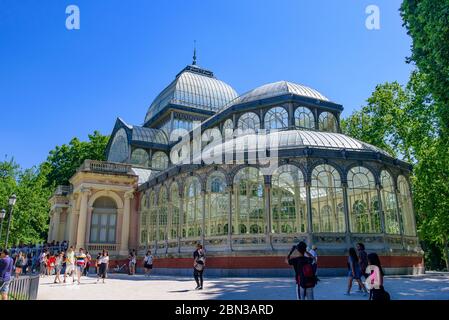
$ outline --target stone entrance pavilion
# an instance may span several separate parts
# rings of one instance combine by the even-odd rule
[[[239,96],[232,87],[216,78],[212,72],[196,65],[195,60],[192,65],[186,66],[150,105],[143,126],[131,126],[118,117],[107,148],[107,162],[86,161],[71,179],[71,186],[60,186],[52,197],[51,222],[48,240],[69,240],[71,245],[86,248],[94,254],[106,248],[116,261],[126,258],[129,249],[137,249],[141,258],[149,248],[157,257],[155,265],[160,273],[178,274],[191,272],[193,251],[196,243],[203,243],[207,252],[208,274],[233,275],[286,275],[290,270],[284,259],[291,246],[301,240],[319,247],[321,274],[345,273],[347,249],[362,241],[369,252],[377,252],[389,273],[417,273],[423,270],[422,253],[417,236],[409,179],[411,166],[375,147],[342,134],[340,127],[340,115],[343,108],[312,88],[286,81],[269,83]],[[277,161],[277,166],[268,169],[260,154]]]

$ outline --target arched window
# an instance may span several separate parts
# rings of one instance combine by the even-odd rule
[[[159,217],[158,230],[158,236],[159,236],[158,240],[166,240],[167,238],[167,234],[168,212],[168,196],[167,191],[165,187],[161,187],[160,192],[159,190],[158,205],[158,213]]]
[[[158,207],[157,209],[156,195],[154,191],[151,191],[149,197],[149,215],[148,234],[148,238],[149,242],[151,242],[157,240],[157,230],[158,226],[157,223]]]
[[[224,123],[223,126],[222,135],[223,137],[227,136],[231,136],[233,133],[234,129],[234,125],[232,120],[231,119],[227,119]]]
[[[265,129],[270,130],[272,130],[288,128],[288,113],[285,108],[281,107],[274,107],[267,111],[265,115]]]
[[[378,204],[377,191],[373,174],[365,167],[358,166],[352,168],[348,173],[347,179],[348,181],[348,195],[349,211],[351,232],[356,233],[377,233],[381,232],[380,218]]]
[[[117,213],[117,208],[116,204],[114,200],[108,197],[101,197],[94,201],[91,221],[90,236],[90,243],[103,243],[116,244],[116,235]]]
[[[158,170],[164,170],[169,167],[168,166],[169,161],[168,157],[164,152],[158,151],[159,152],[155,152],[152,158],[152,168]]]
[[[309,129],[314,129],[315,127],[315,118],[312,111],[310,109],[301,106],[296,109],[294,114],[295,124],[296,127],[304,128]]]
[[[381,179],[382,191],[381,189],[383,210],[385,218],[385,223],[386,233],[393,234],[400,234],[400,227],[398,219],[396,196],[393,179],[388,171],[384,170],[381,173]]]
[[[148,167],[149,163],[149,156],[147,152],[143,149],[138,148],[140,149],[136,149],[132,152],[131,159],[131,164],[137,165],[145,167]]]
[[[264,191],[264,177],[258,169],[251,167],[245,167],[239,171],[234,178],[234,197],[235,214],[233,214],[233,225],[235,226],[234,230],[240,232],[240,225],[243,224],[247,226],[250,226],[254,224],[261,226],[261,234],[266,230]]]
[[[276,170],[272,175],[271,198],[271,215],[273,230],[270,232],[277,233],[284,233],[281,226],[287,224],[293,226],[293,228],[284,228],[284,230],[289,230],[289,232],[294,233],[306,232],[307,221],[306,212],[307,205],[306,200],[306,192],[304,182],[303,174],[297,167],[290,165],[283,165]]]
[[[399,200],[399,206],[402,219],[402,223],[405,236],[416,236],[416,230],[415,221],[412,204],[412,200],[409,185],[406,178],[402,174],[398,178]]]
[[[319,117],[319,130],[323,131],[332,132],[337,132],[337,121],[335,117],[332,113],[328,112],[322,112]]]
[[[170,231],[168,235],[170,240],[171,239],[177,239],[180,221],[180,202],[179,191],[177,183],[172,183],[172,184],[170,188],[170,196],[171,198],[169,204],[171,208],[171,218]]]
[[[313,170],[312,175],[311,192],[313,232],[337,232],[342,233],[346,231],[344,213],[339,209],[338,205],[343,202],[343,191],[341,184],[340,176],[337,170],[331,166],[326,164],[324,165],[319,165]]]
[[[188,230],[187,237],[196,237],[198,231],[202,223],[201,200],[201,185],[199,179],[196,177],[189,177],[187,180],[185,185],[184,198],[185,207],[184,214],[183,230]]]
[[[109,153],[108,157],[108,161],[113,162],[126,162],[128,158],[129,154],[129,148],[127,136],[126,131],[122,128],[117,131],[113,139]]]
[[[205,223],[207,231],[208,231],[207,236],[216,236],[225,235],[224,230],[220,226],[225,224],[228,222],[229,204],[229,195],[226,191],[225,175],[219,172],[215,172],[208,177],[207,183],[206,206],[206,219]]]
[[[256,132],[259,128],[260,130],[260,121],[259,117],[256,113],[252,112],[247,112],[240,116],[240,117],[238,121],[238,129],[242,130],[243,131],[249,131]]]
[[[148,228],[149,220],[148,201],[148,197],[144,194],[143,193],[140,205],[140,244],[145,246],[148,242]]]

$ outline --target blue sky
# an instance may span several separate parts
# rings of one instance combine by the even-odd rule
[[[240,94],[265,83],[286,80],[311,86],[329,98],[345,107],[344,116],[361,107],[378,83],[395,80],[405,84],[412,67],[404,62],[410,51],[411,41],[404,30],[398,10],[401,0],[270,0],[173,0],[167,1],[123,0],[0,0],[0,159],[13,156],[22,167],[31,167],[45,160],[49,150],[76,137],[86,140],[87,135],[95,130],[108,135],[112,130],[116,117],[120,116],[130,124],[141,125],[148,107],[159,92],[170,83],[181,69],[192,61],[193,39],[197,40],[198,64],[213,71],[218,78],[230,84]],[[365,8],[372,3],[380,8],[380,30],[368,30],[365,26],[366,15]],[[66,30],[66,6],[76,4],[80,10],[80,30]]]

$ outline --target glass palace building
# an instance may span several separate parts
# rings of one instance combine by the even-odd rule
[[[52,198],[51,220],[48,241],[69,240],[71,244],[95,252],[107,248],[117,263],[126,258],[129,249],[136,249],[141,258],[149,248],[157,258],[155,264],[157,272],[171,274],[191,273],[193,248],[198,242],[204,245],[208,258],[208,273],[223,275],[274,275],[289,274],[291,270],[284,260],[291,247],[301,240],[319,248],[321,274],[341,274],[345,272],[348,248],[364,242],[368,252],[377,252],[389,273],[417,273],[423,270],[422,253],[417,236],[409,179],[411,166],[376,147],[342,134],[340,124],[341,105],[331,101],[318,91],[300,84],[282,81],[267,84],[240,95],[231,86],[216,78],[212,72],[194,64],[183,69],[155,99],[148,109],[142,126],[129,125],[119,117],[115,123],[107,149],[107,162],[87,160],[72,178],[69,186],[60,186]]]

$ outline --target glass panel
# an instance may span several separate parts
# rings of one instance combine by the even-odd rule
[[[288,126],[288,113],[286,109],[282,107],[277,107],[270,109],[265,115],[265,129],[269,130],[282,129],[287,128]]]
[[[307,209],[306,198],[306,191],[304,185],[304,181],[302,173],[297,167],[290,165],[285,165],[278,168],[272,176],[271,195],[271,203],[272,233],[297,233],[306,232],[307,227],[306,226],[307,218],[306,213]]]
[[[412,200],[410,192],[409,185],[405,177],[401,175],[398,179],[399,199],[400,212],[401,214],[404,234],[408,236],[416,236],[416,230],[415,221],[412,204]]]
[[[333,167],[329,165],[319,165],[312,172],[311,194],[312,210],[312,228],[314,232],[335,232],[342,233],[346,231],[344,213],[340,210],[339,206],[343,201],[343,190],[341,186],[340,176],[337,170]]]
[[[198,231],[200,228],[202,222],[201,203],[201,185],[197,177],[191,177],[186,180],[185,194],[185,201],[184,222],[183,229],[187,231],[187,237],[197,237]]]
[[[337,132],[337,122],[335,117],[332,113],[326,112],[322,112],[319,117],[319,130],[330,132]]]
[[[168,166],[169,160],[167,155],[163,152],[161,152],[159,151],[154,154],[152,158],[152,168],[158,170],[164,170],[169,167]]]
[[[132,152],[131,160],[131,164],[133,164],[141,166],[148,167],[149,159],[149,157],[148,152],[142,149],[137,149]]]
[[[315,118],[312,111],[310,109],[301,106],[296,109],[294,114],[295,122],[295,126],[297,127],[310,129],[314,129],[315,127]]]
[[[377,189],[375,183],[374,177],[370,170],[364,167],[359,166],[351,169],[348,174],[348,197],[351,233],[381,233],[380,217],[377,194]]]
[[[108,161],[113,162],[118,162],[122,163],[127,161],[128,158],[129,148],[127,135],[125,130],[122,128],[117,131],[113,139],[109,153],[108,157]]]
[[[227,231],[222,227],[228,222],[229,204],[229,195],[226,190],[225,176],[221,173],[213,173],[208,179],[207,183],[206,206],[206,219],[205,223],[207,232],[206,235],[211,236],[227,235]]]
[[[254,132],[260,129],[260,123],[259,116],[253,112],[249,112],[240,116],[240,117],[238,121],[238,128],[243,131],[247,131],[249,130]]]
[[[392,178],[388,171],[384,170],[381,173],[381,177],[382,191],[381,189],[383,210],[385,218],[385,223],[386,233],[393,234],[400,234],[400,227],[398,219],[398,213],[397,209],[396,196],[394,188],[394,183]]]
[[[267,226],[265,216],[264,185],[264,178],[258,169],[251,167],[247,167],[240,170],[236,175],[234,179],[234,204],[235,208],[233,216],[233,225],[234,231],[241,234],[244,233],[265,233]],[[242,225],[245,226],[243,229]]]

